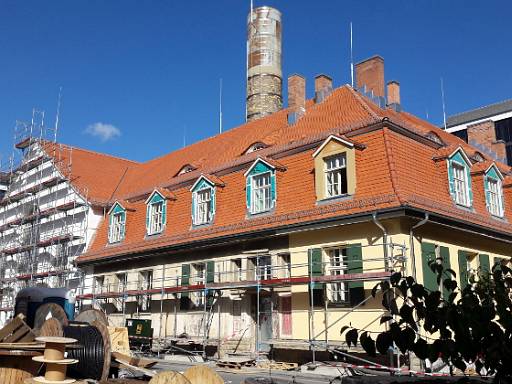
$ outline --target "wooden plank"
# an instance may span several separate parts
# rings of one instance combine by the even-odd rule
[[[125,355],[130,355],[130,349],[128,331],[127,327],[107,327],[110,339],[112,352],[119,352]]]
[[[27,326],[26,325],[22,325],[14,332],[9,336],[4,339],[3,341],[7,343],[13,343],[19,341],[24,336],[32,330]]]
[[[22,325],[24,316],[22,314],[18,314],[18,316],[13,319],[1,329],[0,330],[0,341],[1,341],[6,337],[8,336],[18,328]]]
[[[133,371],[137,373],[141,373],[149,377],[152,377],[156,375],[156,371],[151,370],[144,368],[135,366],[128,363],[124,361],[114,358],[115,361],[121,365],[125,369]]]
[[[123,361],[131,365],[143,368],[149,368],[157,364],[159,362],[156,360],[147,359],[143,358],[135,357],[118,352],[112,352],[112,355],[116,360]]]

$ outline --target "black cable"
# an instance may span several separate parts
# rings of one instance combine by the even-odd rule
[[[67,358],[79,359],[79,363],[68,366],[69,376],[78,379],[88,379],[101,380],[105,358],[103,337],[99,330],[95,327],[87,324],[79,323],[71,323],[63,328],[65,337],[73,338],[77,340],[77,347],[67,349]]]

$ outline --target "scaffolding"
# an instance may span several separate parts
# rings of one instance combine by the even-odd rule
[[[61,145],[56,142],[57,128],[44,126],[44,112],[33,109],[31,123],[17,121],[14,131],[13,152],[6,167],[0,171],[6,181],[7,188],[3,197],[0,201],[0,278],[3,287],[0,308],[0,318],[5,321],[14,309],[15,297],[19,290],[28,286],[43,285],[51,287],[70,287],[70,282],[79,278],[77,269],[73,265],[74,260],[85,248],[87,237],[87,223],[88,215],[87,192],[72,184],[72,148]]]
[[[180,275],[165,276],[170,266],[146,267],[135,270],[125,270],[95,275],[89,286],[81,284],[81,291],[77,293],[77,299],[83,308],[84,303],[98,309],[114,308],[122,317],[123,326],[127,318],[127,303],[136,303],[136,312],[129,315],[138,317],[142,308],[152,301],[160,304],[160,322],[158,334],[155,338],[158,344],[158,354],[166,339],[177,340],[177,310],[183,297],[194,298],[197,310],[202,307],[202,331],[196,335],[198,344],[202,344],[203,356],[207,345],[216,345],[220,355],[220,345],[227,340],[221,338],[221,297],[226,297],[221,293],[227,291],[228,295],[240,295],[249,293],[255,296],[256,304],[256,314],[254,324],[254,343],[256,360],[269,349],[265,347],[272,342],[261,337],[260,320],[266,316],[271,317],[276,314],[272,299],[266,307],[262,305],[262,292],[272,294],[283,289],[291,294],[291,287],[298,285],[308,287],[309,294],[308,325],[309,336],[307,344],[315,362],[315,351],[320,350],[326,351],[335,348],[330,344],[329,331],[341,322],[345,317],[365,304],[371,297],[363,298],[347,307],[347,312],[329,325],[328,318],[328,302],[351,303],[351,286],[358,283],[364,287],[364,282],[386,280],[396,271],[405,272],[407,268],[406,245],[391,242],[359,246],[368,249],[374,256],[352,261],[342,257],[319,261],[309,257],[307,263],[291,263],[294,255],[289,252],[279,253],[286,256],[288,261],[277,265],[269,263],[271,256],[268,250],[244,256],[246,268],[234,268],[225,268],[227,262],[244,259],[215,259],[189,262],[202,267],[196,269],[196,274],[189,273]],[[172,336],[167,336],[167,328],[162,335],[163,302],[168,300],[173,300],[174,330]],[[219,323],[217,338],[210,337],[210,329],[216,311]],[[320,288],[323,293],[323,307],[319,308],[315,303],[314,290]],[[315,326],[315,313],[323,312],[324,317],[323,326]],[[109,282],[105,281],[106,276],[117,277]],[[129,279],[129,275],[136,278]]]

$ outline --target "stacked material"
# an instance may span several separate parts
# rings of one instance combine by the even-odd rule
[[[45,376],[37,376],[32,379],[27,379],[25,383],[65,384],[70,384],[75,382],[77,380],[66,377],[67,366],[71,364],[76,364],[79,360],[65,358],[65,349],[67,344],[71,344],[77,341],[74,339],[62,337],[39,337],[35,339],[37,341],[45,343],[44,356],[36,356],[31,359],[37,362],[46,364]]]

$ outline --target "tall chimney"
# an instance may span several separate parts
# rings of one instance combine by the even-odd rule
[[[291,124],[295,123],[299,118],[303,116],[305,112],[306,90],[306,81],[304,77],[298,74],[294,74],[288,77],[288,109],[289,107],[288,122]]]
[[[384,59],[380,56],[377,55],[360,62],[355,65],[356,81],[357,90],[358,89],[366,88],[366,92],[372,91],[374,96],[380,97],[384,98],[385,94],[384,65]]]
[[[324,74],[320,74],[315,77],[315,102],[320,103],[332,92],[333,87],[332,82],[332,78]]]
[[[387,105],[393,108],[398,111],[400,108],[400,85],[398,81],[392,80],[387,83]]]
[[[281,13],[275,8],[264,6],[253,9],[248,18],[247,85],[246,110],[246,120],[251,121],[276,112],[282,108],[282,77],[281,56],[282,38]]]

